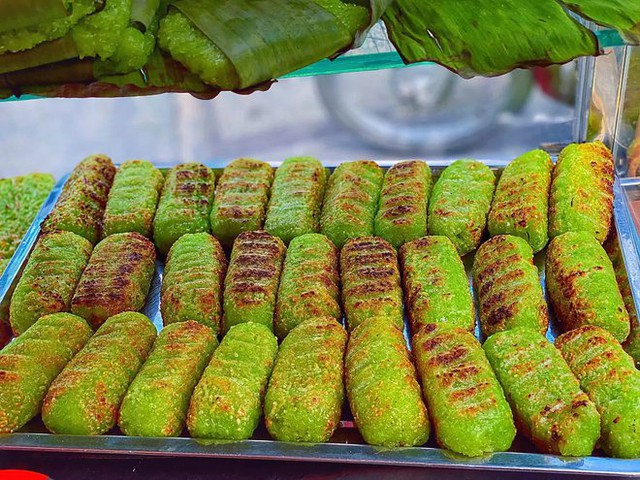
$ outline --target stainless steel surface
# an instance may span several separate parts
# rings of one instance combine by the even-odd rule
[[[605,458],[597,456],[581,458],[570,458],[534,453],[533,447],[525,440],[518,437],[511,452],[498,453],[480,458],[466,458],[438,448],[432,438],[426,447],[386,449],[364,445],[347,414],[329,443],[312,445],[271,441],[261,425],[252,440],[240,442],[218,442],[192,439],[185,436],[176,438],[147,438],[122,436],[117,430],[102,436],[82,436],[54,435],[45,433],[42,425],[37,418],[18,433],[0,436],[0,450],[17,451],[155,456],[170,457],[202,457],[327,462],[362,464],[430,467],[484,471],[495,471],[609,475],[640,478],[640,461]],[[617,229],[636,305],[640,307],[640,260],[638,255],[640,239],[634,225],[626,189],[636,187],[628,182],[624,183],[616,179],[614,209]],[[0,301],[4,298],[15,280],[38,236],[40,223],[51,210],[61,191],[63,180],[57,185],[34,222],[0,280]],[[149,297],[143,311],[159,329],[163,328],[159,310],[163,262],[158,262]],[[436,175],[450,162],[429,162]],[[486,163],[499,172],[507,162]],[[544,254],[536,256],[537,266],[544,267]],[[552,340],[555,335],[554,327],[550,327],[547,337]],[[465,264],[470,267],[472,259],[470,255],[465,258]],[[544,271],[542,267],[540,280],[544,283]],[[379,162],[385,167],[395,162]]]
[[[640,313],[640,237],[639,230],[640,226],[636,217],[638,214],[638,196],[640,183],[640,179],[636,178],[624,178],[617,179],[614,185],[614,211],[616,218],[616,227],[621,248],[629,281],[633,294],[636,311]]]
[[[0,449],[32,450],[74,453],[92,453],[178,457],[182,456],[297,461],[332,462],[356,464],[386,465],[502,471],[579,474],[596,474],[612,476],[640,477],[638,460],[615,460],[597,457],[573,459],[547,455],[524,453],[497,453],[482,459],[456,456],[444,450],[433,448],[411,448],[382,450],[371,446],[331,443],[314,445],[296,444],[266,440],[255,440],[214,444],[187,438],[155,438],[125,437],[113,435],[87,437],[40,434],[14,434],[0,438]]]

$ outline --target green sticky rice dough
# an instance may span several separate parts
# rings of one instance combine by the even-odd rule
[[[18,215],[19,229],[26,231],[30,225],[46,199],[53,188],[55,181],[52,175],[40,173],[33,173],[18,178],[17,182],[19,195],[17,204],[14,211]]]
[[[98,56],[99,58],[94,65],[94,73],[96,77],[128,73],[143,68],[156,45],[155,36],[158,29],[158,14],[152,21],[144,33],[130,23],[132,0],[107,0],[107,5],[103,11],[89,17],[74,29],[74,39],[78,45],[79,56]],[[87,43],[90,39],[92,43]]]
[[[84,345],[93,332],[82,318],[66,313],[57,313],[42,317],[23,334],[0,351],[0,433],[8,433],[19,429],[39,412],[44,397],[50,384],[70,360]]]
[[[541,452],[569,456],[587,456],[591,454],[600,435],[600,418],[595,406],[581,389],[577,380],[560,353],[545,337],[534,329],[524,328],[516,328],[496,333],[487,339],[483,346],[487,357],[504,390],[507,399],[511,405],[520,432],[530,439]]]
[[[417,377],[403,334],[384,318],[370,318],[356,327],[350,336],[345,358],[345,380],[347,394],[356,425],[366,442],[370,444],[389,447],[422,445],[427,441],[429,434],[429,422],[426,408],[423,402]]]
[[[9,178],[0,180],[0,273],[2,273],[45,200],[53,187],[55,182],[53,177],[49,174],[35,173],[20,177]]]
[[[147,237],[151,235],[152,225],[158,201],[164,182],[164,178],[160,171],[149,162],[142,160],[133,160],[122,163],[116,174],[108,198],[103,219],[103,238],[115,233],[136,232]]]
[[[100,327],[83,348],[54,380],[43,402],[42,418],[47,429],[53,433],[81,435],[96,435],[106,433],[115,425],[120,404],[127,390],[146,358],[156,337],[156,329],[148,318],[136,312],[125,312],[111,318]]]
[[[235,68],[224,52],[190,21],[187,17],[173,8],[161,21],[158,39],[160,47],[168,52],[172,57],[201,78],[204,82],[227,90],[236,88],[239,81]],[[314,2],[333,14],[340,23],[348,30],[353,33],[366,25],[369,20],[370,14],[367,8],[338,0],[320,0]]]
[[[212,42],[188,19],[180,12],[172,10],[161,21],[158,36],[159,46],[169,52],[171,56],[201,78],[205,83],[225,89],[232,89],[238,82],[234,67],[221,50]]]
[[[90,257],[93,247],[89,241],[71,232],[57,231],[42,236],[37,242],[11,299],[10,318],[13,331],[19,335],[23,333],[41,317],[47,314],[69,311],[73,294],[79,279]]]
[[[103,9],[99,12],[85,18],[74,27],[72,33],[80,58],[89,57],[98,57],[106,59],[114,55],[124,32],[129,27],[132,0],[107,0]]]
[[[155,437],[178,436],[184,429],[187,410],[192,392],[217,345],[217,341],[212,330],[194,321],[187,321],[168,326],[160,332],[146,361],[130,386],[120,408],[119,426],[126,435]]]
[[[98,77],[106,75],[112,75],[128,73],[140,69],[145,65],[155,46],[155,38],[153,34],[148,31],[144,33],[133,27],[127,27],[121,34],[115,52],[106,60],[98,60],[94,66],[94,74]]]
[[[417,369],[420,376],[426,402],[434,425],[438,444],[447,449],[469,456],[478,456],[491,452],[508,450],[516,434],[512,413],[501,387],[477,339],[466,330],[441,323],[424,325],[413,337],[412,344]]]
[[[95,11],[96,7],[94,0],[68,0],[64,2],[67,7],[72,4],[71,12],[69,16],[63,17],[50,22],[46,22],[21,29],[4,32],[0,34],[0,54],[8,52],[16,52],[30,49],[43,42],[57,39],[62,37],[68,33],[72,27],[78,23],[82,18]]]
[[[640,458],[640,386],[640,373],[635,367],[633,359],[627,355],[613,336],[604,329],[593,326],[583,326],[562,335],[556,339],[556,346],[578,379],[582,388],[595,404],[601,416],[601,432],[600,445],[609,456],[624,458]]]
[[[249,322],[232,327],[216,351],[195,389],[189,407],[187,422],[190,434],[196,438],[209,438],[221,440],[242,440],[250,438],[258,424],[262,411],[261,407],[268,381],[278,349],[277,340],[268,328],[260,324]]]

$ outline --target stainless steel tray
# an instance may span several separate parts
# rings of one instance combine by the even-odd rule
[[[598,457],[570,458],[535,453],[534,447],[518,435],[511,452],[498,453],[479,458],[468,458],[437,448],[433,437],[426,447],[386,449],[365,445],[347,412],[336,433],[328,443],[311,445],[287,443],[270,440],[263,426],[259,427],[252,440],[237,442],[220,442],[197,440],[185,436],[174,438],[148,438],[123,436],[116,430],[104,436],[76,436],[47,434],[39,419],[35,419],[19,432],[0,436],[0,450],[45,451],[53,452],[181,457],[204,457],[304,461],[427,467],[497,471],[611,475],[640,477],[640,460],[627,460]],[[632,181],[616,179],[614,187],[615,195],[614,207],[615,223],[636,305],[640,307],[640,239],[634,225],[628,192],[637,185]],[[56,186],[38,214],[0,280],[0,301],[7,301],[39,233],[41,223],[53,207],[61,192],[66,176]],[[160,330],[162,325],[159,309],[163,264],[159,261],[144,312]],[[446,166],[447,162],[429,162],[436,176]],[[536,260],[544,284],[544,254],[538,254]],[[499,172],[507,163],[487,161],[487,165]],[[552,341],[555,336],[554,321],[551,317],[551,326],[547,335]],[[472,260],[468,255],[464,263],[469,268]],[[379,162],[384,167],[396,162]]]

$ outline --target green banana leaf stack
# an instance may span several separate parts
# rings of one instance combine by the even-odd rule
[[[627,42],[640,44],[640,1],[627,0],[352,0],[0,0],[0,98],[23,94],[70,97],[143,95],[170,91],[187,92],[202,98],[211,98],[224,89],[243,93],[266,88],[278,77],[326,58],[333,58],[360,44],[371,26],[381,19],[385,22],[390,39],[406,63],[434,61],[465,77],[499,75],[520,67],[564,63],[579,56],[600,54],[601,49],[597,39],[576,17],[618,30]]]

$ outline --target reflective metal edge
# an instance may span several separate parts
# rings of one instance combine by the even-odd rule
[[[640,236],[635,226],[628,197],[624,188],[640,188],[640,182],[635,178],[621,179],[616,177],[614,184],[614,212],[615,224],[627,274],[637,312],[640,312]]]
[[[507,452],[494,454],[485,458],[470,458],[455,456],[444,450],[433,448],[407,448],[386,450],[364,445],[328,443],[322,444],[297,444],[267,440],[252,440],[212,444],[188,438],[153,438],[112,436],[81,436],[38,434],[11,434],[0,437],[0,450],[45,451],[52,452],[158,456],[171,457],[195,457],[327,462],[358,464],[448,468],[495,471],[560,473],[573,474],[596,474],[612,476],[640,477],[640,462],[636,460],[624,460],[595,457],[589,457],[573,459],[541,454]]]
[[[218,442],[198,440],[187,437],[161,438],[128,437],[119,435],[86,436],[56,435],[45,433],[13,433],[0,436],[0,451],[29,451],[90,454],[248,459],[423,467],[488,471],[598,475],[640,478],[640,460],[633,460],[596,457],[571,458],[536,453],[502,452],[479,458],[468,458],[437,448],[425,447],[386,449],[360,444],[337,443],[313,444],[298,444],[266,440],[250,440],[238,442]],[[616,178],[614,185],[614,211],[615,223],[637,310],[640,305],[640,237],[635,229],[627,197],[624,191],[625,186],[633,186],[630,182]],[[56,185],[31,226],[0,280],[0,299],[4,298],[18,275],[39,234],[41,224],[53,207],[68,176],[64,176]],[[159,262],[147,303],[143,310],[158,327],[162,326],[159,311],[159,292],[163,262]],[[451,161],[427,161],[432,168],[440,169],[449,165]],[[502,169],[509,161],[484,161],[491,168]],[[391,166],[399,160],[377,162],[384,167]],[[341,162],[325,162],[326,166],[333,167]],[[280,162],[273,162],[272,166],[278,166]],[[209,166],[221,167],[217,164]]]

